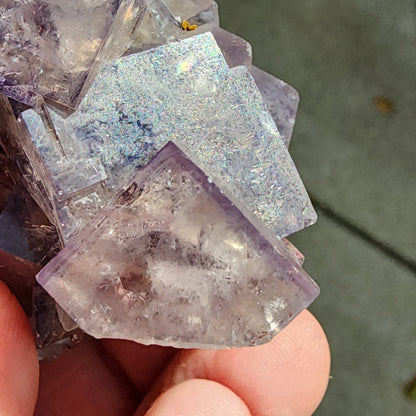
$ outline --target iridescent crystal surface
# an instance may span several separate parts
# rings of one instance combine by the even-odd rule
[[[194,158],[205,172],[256,226],[271,229],[276,236],[283,237],[301,229],[313,222],[316,216],[303,185],[282,139],[247,68],[243,66],[229,69],[212,35],[208,33],[116,60],[102,69],[77,111],[65,119],[49,107],[47,117],[42,117],[33,110],[22,112],[22,117],[55,185],[58,216],[63,229],[63,235],[67,238],[85,224],[82,205],[90,207],[84,216],[90,218],[90,212],[98,211],[111,194],[126,182],[137,169],[146,163],[171,139]],[[50,120],[53,130],[44,123],[45,119]]]
[[[296,262],[287,256],[285,244],[276,240],[272,246],[192,161],[183,154],[173,143],[169,143],[149,164],[138,172],[125,188],[116,195],[97,218],[76,236],[69,243],[37,276],[38,281],[58,302],[63,309],[88,333],[96,337],[129,339],[145,344],[171,345],[182,348],[190,347],[219,348],[258,345],[268,341],[319,294],[319,289]]]

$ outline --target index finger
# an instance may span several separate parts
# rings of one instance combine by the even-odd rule
[[[38,389],[39,368],[35,344],[31,329],[28,321],[22,309],[15,298],[4,283],[0,281],[0,326],[1,330],[0,337],[0,414],[14,416],[29,416],[33,415]]]

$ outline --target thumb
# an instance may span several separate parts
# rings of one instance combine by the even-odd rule
[[[250,416],[250,412],[244,402],[231,390],[219,383],[213,381],[198,379],[191,379],[176,385],[165,392],[157,399],[145,416]],[[140,416],[137,412],[135,416]]]
[[[10,292],[4,283],[0,281],[0,415],[17,416],[32,416],[36,402],[38,387],[39,369],[37,356],[34,339],[27,319],[22,309],[15,298]]]

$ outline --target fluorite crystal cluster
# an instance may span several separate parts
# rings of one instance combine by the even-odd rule
[[[132,0],[65,3],[59,0],[0,1],[0,34],[2,38],[0,60],[0,91],[10,98],[0,97],[0,132],[4,163],[13,178],[22,182],[56,229],[62,249],[38,274],[38,281],[60,306],[54,316],[68,314],[85,332],[96,337],[125,338],[148,344],[218,348],[257,345],[268,341],[319,294],[319,288],[301,268],[303,257],[284,237],[313,223],[317,217],[287,149],[291,138],[299,98],[294,88],[251,65],[251,47],[246,41],[218,27],[217,5],[212,0]]]

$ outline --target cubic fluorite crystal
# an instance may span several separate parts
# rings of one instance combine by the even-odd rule
[[[55,201],[59,226],[65,241],[102,207],[110,195],[127,181],[137,168],[144,165],[170,140],[185,148],[226,195],[259,227],[268,226],[278,237],[284,237],[314,222],[316,215],[290,156],[255,84],[246,67],[229,68],[212,35],[208,33],[116,60],[102,69],[77,111],[65,119],[50,108],[46,108],[47,116],[41,116],[31,109],[22,113],[22,118],[26,124],[35,146],[45,165],[41,170],[47,170],[57,191],[50,198]]]
[[[319,289],[295,261],[288,258],[284,244],[277,241],[272,245],[259,232],[190,159],[171,142],[147,166],[138,171],[130,183],[114,197],[98,217],[75,237],[37,276],[38,281],[58,302],[65,311],[88,333],[98,338],[124,338],[147,344],[154,343],[179,347],[197,347],[212,348],[237,347],[261,344],[268,341],[318,295]]]

